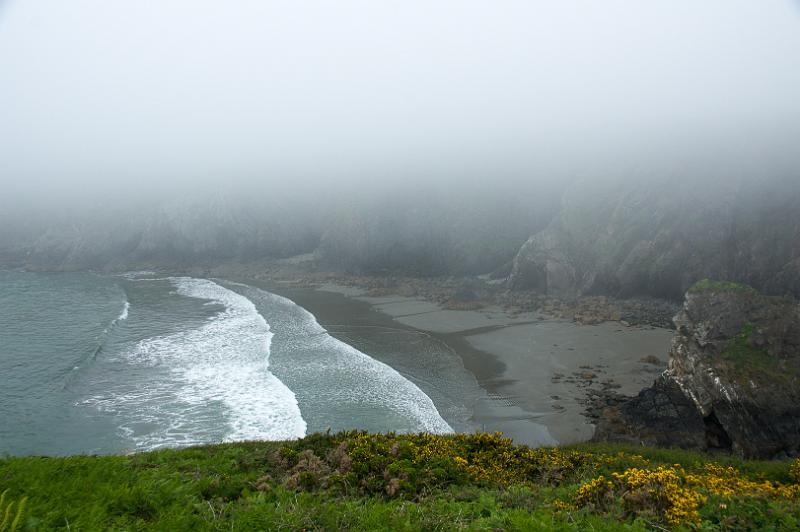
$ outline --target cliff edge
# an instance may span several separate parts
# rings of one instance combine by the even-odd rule
[[[561,208],[546,229],[532,235],[516,254],[509,280],[509,287],[514,290],[530,290],[554,296],[608,295],[617,297],[652,296],[680,301],[689,287],[703,278],[729,279],[748,284],[767,294],[800,296],[800,189],[790,181],[777,186],[752,181],[706,184],[666,179],[661,181],[588,181],[573,185],[563,196]]]
[[[702,280],[688,290],[682,310],[674,318],[676,329],[670,350],[668,368],[651,387],[617,406],[606,409],[598,424],[594,439],[602,441],[622,441],[708,450],[729,450],[742,456],[765,458],[800,455],[800,305],[791,298],[765,296],[746,285]]]

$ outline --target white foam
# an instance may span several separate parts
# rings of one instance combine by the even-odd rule
[[[121,428],[140,449],[164,446],[203,443],[219,439],[230,441],[263,439],[282,440],[305,436],[306,426],[293,393],[269,371],[269,357],[272,334],[268,324],[248,299],[209,280],[180,277],[169,279],[179,295],[211,301],[224,306],[225,310],[213,317],[201,327],[172,334],[144,339],[126,354],[129,362],[141,367],[158,367],[166,377],[142,384],[139,389],[93,398],[89,401],[102,409],[119,413],[123,409],[126,420]]]
[[[130,303],[126,300],[124,304],[123,308],[120,314],[116,319],[115,322],[117,322],[122,321],[127,319],[129,315]]]
[[[126,272],[119,274],[119,276],[129,280],[136,280],[140,277],[151,277],[157,274],[152,271],[141,270],[139,271],[132,271]]]
[[[371,357],[349,345],[327,334],[319,339],[337,350],[341,356],[336,358],[339,368],[349,373],[361,374],[363,386],[348,390],[349,398],[369,402],[374,401],[385,402],[387,406],[401,414],[417,421],[418,425],[417,430],[437,434],[453,433],[453,429],[440,415],[433,402],[421,389],[390,366]]]
[[[286,298],[260,289],[236,283],[225,283],[244,287],[248,296],[259,301],[263,300],[272,308],[279,307],[284,311],[291,314],[295,322],[290,331],[278,330],[279,334],[286,333],[294,335],[299,350],[311,350],[326,353],[325,357],[306,364],[301,368],[305,379],[337,385],[337,389],[327,392],[332,394],[331,401],[367,406],[374,405],[386,408],[409,421],[414,430],[440,434],[454,432],[449,424],[442,418],[432,400],[415,384],[388,365],[331,336],[318,322],[313,314]]]

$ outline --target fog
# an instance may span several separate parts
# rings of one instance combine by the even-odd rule
[[[201,183],[261,183],[306,186],[442,180],[539,180],[634,171],[678,171],[688,157],[727,158],[746,149],[748,156],[791,156],[800,120],[800,9],[789,0],[552,1],[322,2],[168,0],[159,2],[114,2],[91,0],[25,2],[10,0],[0,6],[0,166],[5,198],[25,193],[83,196],[95,187],[130,193],[144,187],[197,186]]]
[[[357,213],[369,227],[413,227],[411,241],[424,229],[439,239],[482,231],[507,241],[495,264],[551,220],[569,189],[587,182],[669,183],[675,187],[778,179],[796,189],[800,159],[800,3],[787,0],[632,0],[472,1],[241,1],[179,0],[120,2],[101,0],[0,1],[0,237],[24,233],[29,241],[54,224],[59,231],[78,222],[109,231],[109,218],[153,226],[161,212],[174,227],[177,212],[206,209],[217,222],[271,227],[273,232],[313,234],[301,245],[281,246],[279,256],[310,249],[336,221]],[[203,224],[204,215],[191,215],[192,224]]]

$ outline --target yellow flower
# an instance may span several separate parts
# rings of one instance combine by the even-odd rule
[[[800,484],[800,457],[794,461],[790,467],[790,476],[794,479],[795,483]]]

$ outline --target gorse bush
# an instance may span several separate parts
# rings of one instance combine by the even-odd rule
[[[628,515],[652,519],[670,525],[697,525],[701,522],[700,508],[707,503],[711,497],[726,501],[719,503],[718,510],[726,510],[729,503],[746,499],[780,500],[793,504],[800,499],[800,484],[787,485],[777,482],[764,480],[758,481],[746,478],[737,469],[707,462],[698,473],[687,473],[679,463],[669,468],[663,466],[652,469],[630,468],[621,473],[613,473],[610,480],[602,475],[583,484],[577,491],[572,502],[576,508],[587,508],[591,510],[606,513],[620,505]]]
[[[327,450],[309,449],[299,451],[286,446],[273,454],[273,466],[280,473],[285,487],[307,490],[335,488],[347,493],[412,498],[438,488],[471,484],[486,487],[506,486],[531,482],[556,485],[570,478],[577,478],[588,469],[600,465],[597,457],[588,453],[555,449],[535,449],[513,445],[512,441],[499,434],[459,434],[451,436],[436,436],[428,434],[406,435],[377,435],[361,432],[350,432],[334,437],[335,446]]]
[[[23,497],[19,502],[7,500],[8,490],[4,490],[0,496],[0,532],[15,532],[20,530],[24,518],[27,499]]]
[[[615,504],[620,503],[627,514],[649,518],[672,525],[695,524],[700,521],[698,508],[707,501],[707,497],[687,486],[687,482],[675,468],[660,467],[653,470],[632,468],[620,473],[612,473],[612,481],[601,476],[581,486],[574,499],[575,504],[580,507],[591,506],[595,510],[606,512]]]
[[[157,451],[126,456],[44,458],[38,457],[0,459],[0,482],[9,490],[0,503],[1,532],[31,530],[278,530],[557,530],[634,531],[694,528],[704,530],[800,530],[800,463],[743,461],[729,456],[606,444],[587,444],[565,448],[537,449],[514,445],[500,434],[404,435],[349,432],[335,435],[317,434],[292,442],[246,442]]]
[[[800,484],[800,457],[794,461],[790,467],[790,474],[793,479],[795,483]]]
[[[459,434],[450,436],[375,434],[351,432],[332,437],[327,449],[315,444],[312,449],[286,446],[274,453],[273,464],[283,487],[303,491],[333,490],[344,494],[418,500],[435,491],[455,486],[512,489],[516,486],[551,487],[556,490],[565,485],[580,484],[572,497],[555,497],[548,503],[556,512],[577,511],[623,520],[639,518],[666,527],[695,526],[703,521],[702,511],[714,500],[717,505],[711,519],[753,524],[752,516],[726,516],[727,504],[739,508],[734,502],[748,501],[773,502],[779,506],[763,510],[781,512],[780,504],[795,505],[800,498],[800,485],[750,478],[734,467],[711,462],[694,465],[688,473],[681,464],[653,466],[651,461],[638,454],[625,452],[607,453],[516,446],[500,434]],[[597,470],[606,470],[606,474],[594,476]]]

